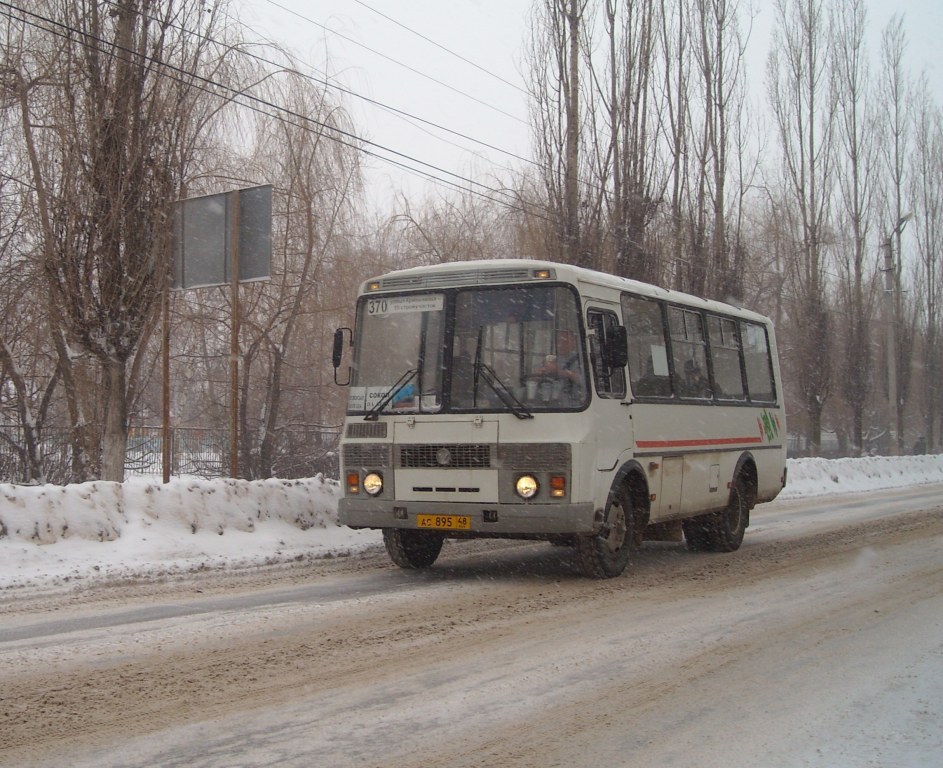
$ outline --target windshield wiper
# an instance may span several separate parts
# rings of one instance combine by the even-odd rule
[[[379,413],[398,395],[416,375],[419,369],[409,369],[401,375],[401,376],[375,405],[367,413],[364,417],[364,420],[378,420]]]
[[[484,380],[495,393],[506,407],[519,419],[534,418],[532,413],[528,411],[524,405],[488,365],[482,362],[476,362],[476,377]]]
[[[483,327],[479,327],[474,366],[474,402],[477,407],[478,383],[482,378],[495,393],[502,402],[517,418],[522,419],[534,418],[532,413],[528,411],[524,405],[498,376],[493,369],[482,361],[482,339]]]

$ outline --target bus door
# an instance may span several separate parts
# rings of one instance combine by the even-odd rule
[[[660,491],[656,499],[658,503],[658,516],[667,518],[676,517],[681,510],[683,491],[685,460],[683,456],[665,456],[660,459]],[[654,475],[654,471],[649,474]]]
[[[613,471],[621,459],[631,448],[633,439],[630,412],[625,401],[627,392],[625,371],[626,357],[625,332],[615,311],[609,308],[591,306],[587,308],[586,321],[588,345],[594,392],[588,415],[592,419],[596,445],[596,468],[601,471]]]

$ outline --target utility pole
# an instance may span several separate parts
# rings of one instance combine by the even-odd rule
[[[232,190],[230,200],[231,219],[230,224],[230,250],[229,254],[230,274],[230,286],[232,306],[230,348],[230,477],[239,478],[239,354],[240,310],[239,293],[240,271],[240,234],[241,230],[240,213],[240,190]]]
[[[897,378],[897,344],[896,333],[898,296],[900,291],[898,267],[894,260],[893,241],[895,236],[900,243],[900,237],[907,222],[914,217],[912,212],[900,217],[895,227],[883,242],[885,284],[884,288],[886,325],[886,350],[888,373],[888,417],[889,455],[895,456],[900,454],[899,437],[901,430]]]

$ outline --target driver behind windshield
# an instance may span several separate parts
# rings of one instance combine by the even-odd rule
[[[566,329],[559,329],[556,334],[556,354],[547,355],[542,366],[535,371],[538,376],[557,379],[563,383],[562,394],[577,399],[580,395],[584,380],[579,351],[578,337],[575,331]]]

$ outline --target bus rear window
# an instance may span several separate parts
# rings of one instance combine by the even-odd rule
[[[741,331],[748,391],[750,400],[762,402],[773,402],[777,399],[772,379],[770,351],[765,328],[759,324],[743,321],[741,325]]]

